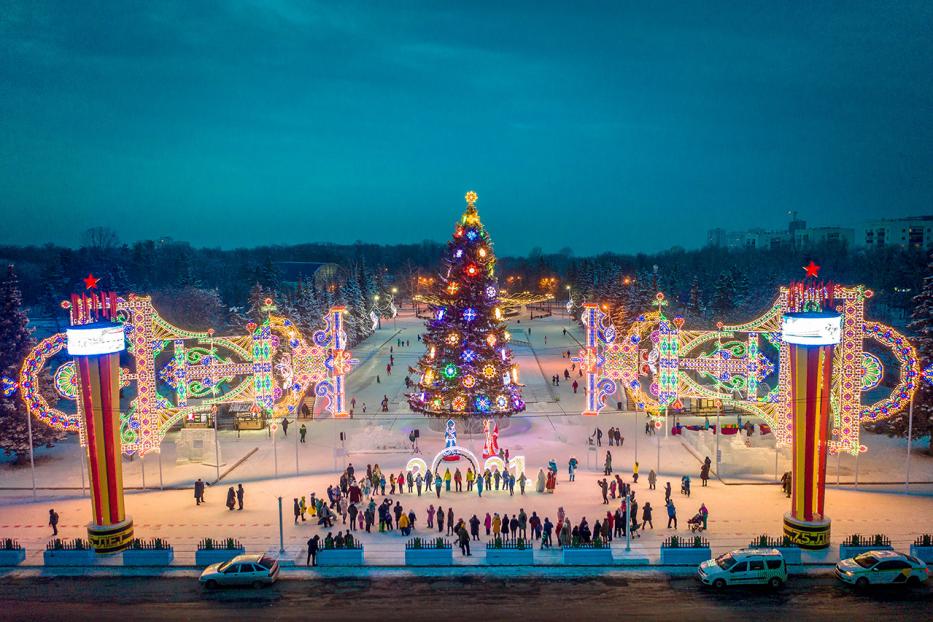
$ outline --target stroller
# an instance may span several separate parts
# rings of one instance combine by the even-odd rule
[[[697,533],[698,532],[702,532],[704,529],[703,522],[703,518],[702,514],[698,512],[695,516],[688,520],[688,526],[691,532]]]

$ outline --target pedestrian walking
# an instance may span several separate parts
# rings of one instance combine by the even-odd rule
[[[676,509],[674,503],[668,498],[666,507],[669,519],[668,522],[668,528],[671,528],[671,524],[673,523],[673,527],[676,531],[677,527],[677,522]]]
[[[284,437],[287,437],[287,431],[289,423],[288,418],[283,416],[281,423],[282,428]]]

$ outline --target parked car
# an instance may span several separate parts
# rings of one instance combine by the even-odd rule
[[[872,550],[858,555],[853,558],[840,560],[835,567],[834,573],[839,580],[857,587],[865,587],[876,584],[899,584],[911,586],[917,586],[927,580],[931,572],[926,563],[912,556],[890,550]]]
[[[783,555],[777,549],[740,549],[701,563],[698,568],[696,577],[702,584],[721,589],[727,586],[740,585],[767,585],[774,589],[780,588],[787,580],[787,570]]]
[[[227,562],[210,565],[203,571],[199,579],[200,583],[207,588],[214,588],[222,586],[251,586],[257,588],[276,582],[279,572],[279,565],[276,559],[260,554],[244,554],[235,557]]]

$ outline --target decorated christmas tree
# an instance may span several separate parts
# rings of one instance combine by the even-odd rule
[[[426,323],[427,330],[422,339],[427,350],[419,362],[420,380],[414,392],[409,395],[410,407],[415,411],[438,416],[468,416],[508,415],[525,410],[517,380],[517,366],[513,364],[504,312],[499,300],[499,290],[495,273],[495,258],[490,237],[481,222],[475,206],[477,195],[471,191],[466,194],[467,207],[449,243],[442,272],[433,292],[432,317]]]

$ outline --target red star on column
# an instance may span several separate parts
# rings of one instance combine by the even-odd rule
[[[90,272],[89,275],[85,278],[83,280],[86,286],[86,289],[91,289],[96,288],[98,283],[100,279],[93,276]]]
[[[803,267],[806,272],[806,277],[818,278],[818,273],[821,267],[811,260],[808,265]]]

